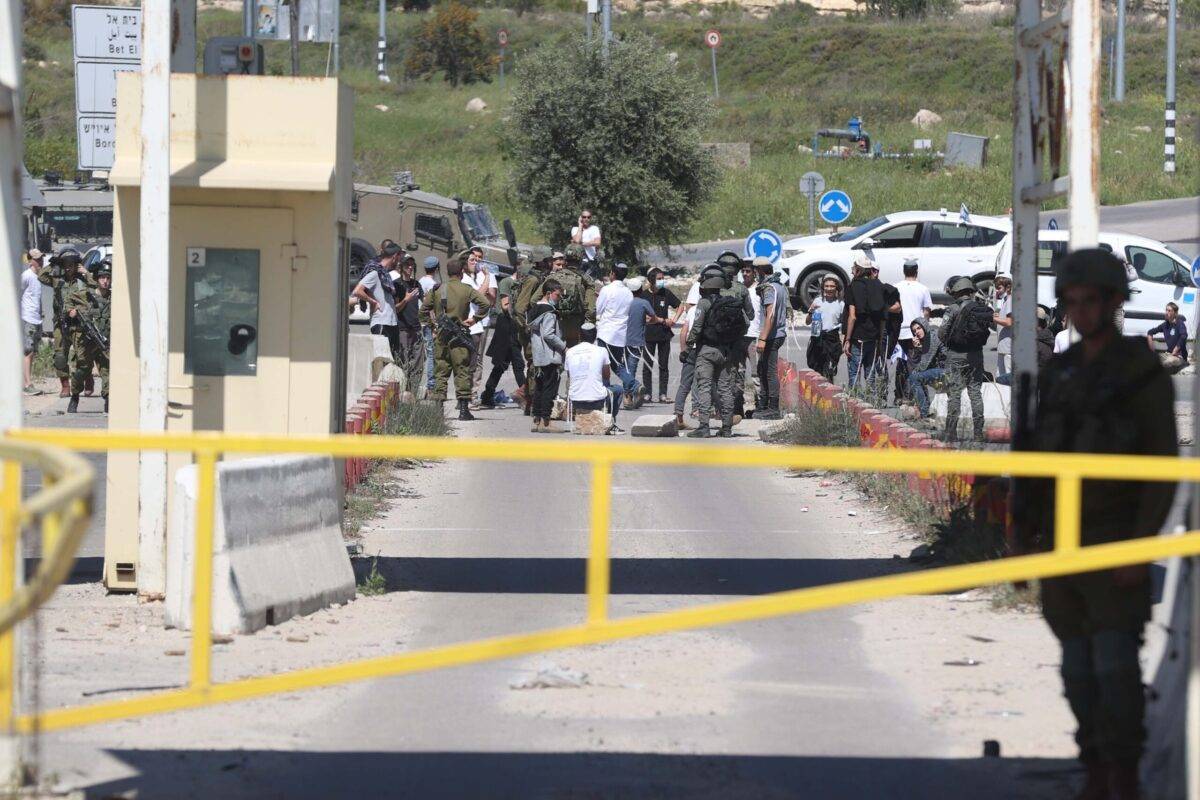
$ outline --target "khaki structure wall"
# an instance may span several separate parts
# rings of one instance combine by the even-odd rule
[[[344,240],[350,212],[352,156],[352,94],[333,80],[239,76],[227,78],[179,75],[172,76],[171,205],[168,430],[318,434],[341,430],[345,414],[346,262]],[[260,253],[256,375],[203,377],[185,374],[187,247],[259,249]],[[140,362],[138,353],[140,122],[138,75],[125,73],[119,82],[117,159],[110,179],[115,188],[110,428],[137,430]],[[135,590],[138,552],[138,454],[112,453],[107,480],[105,583],[110,589]],[[190,462],[190,457],[171,455],[168,460],[168,487],[176,470]],[[296,126],[296,109],[304,109],[305,125]]]

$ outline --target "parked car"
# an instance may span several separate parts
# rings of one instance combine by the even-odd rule
[[[797,238],[784,242],[781,263],[789,282],[794,306],[805,310],[816,295],[825,276],[832,274],[845,285],[850,279],[854,260],[864,252],[879,265],[881,281],[894,283],[903,279],[902,265],[909,257],[919,260],[921,281],[930,288],[935,297],[944,299],[943,288],[950,277],[964,275],[971,277],[984,292],[990,290],[990,282],[1000,265],[1001,247],[1012,227],[1008,217],[972,215],[964,223],[958,212],[942,211],[906,211],[879,217],[856,227],[836,233]]]
[[[1192,331],[1200,316],[1198,309],[1198,291],[1191,278],[1191,269],[1187,258],[1161,242],[1136,235],[1101,231],[1099,235],[1099,244],[1133,265],[1138,277],[1131,285],[1131,295],[1125,306],[1124,334],[1129,335],[1142,335],[1162,321],[1166,304],[1171,301],[1178,305],[1180,315],[1187,320]],[[1068,234],[1067,230],[1043,230],[1039,232],[1038,283],[1038,303],[1049,309],[1055,308],[1054,267],[1067,254]],[[1000,254],[1001,272],[1009,272],[1011,241],[1006,238]]]

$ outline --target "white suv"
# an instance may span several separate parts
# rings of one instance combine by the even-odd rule
[[[795,307],[804,309],[819,292],[820,283],[826,275],[833,274],[845,285],[849,280],[855,258],[864,252],[879,265],[881,281],[895,284],[903,278],[902,265],[907,258],[918,260],[920,279],[936,297],[942,297],[945,284],[951,277],[965,275],[975,280],[985,292],[1000,263],[1002,245],[1012,228],[1009,217],[972,215],[963,223],[957,211],[906,211],[879,217],[859,226],[838,233],[796,238],[784,243],[781,264],[787,275]]]

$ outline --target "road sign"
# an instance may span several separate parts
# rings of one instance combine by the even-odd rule
[[[825,191],[826,185],[824,178],[819,172],[811,171],[804,174],[801,178],[799,183],[800,193],[807,195],[818,195]]]
[[[821,197],[818,203],[818,210],[823,220],[830,224],[837,225],[845,221],[850,217],[853,206],[849,195],[843,191],[835,189],[825,192]]]
[[[500,47],[506,47],[508,43],[508,33],[506,29],[502,28],[498,32],[498,42]]]
[[[721,42],[721,34],[715,29],[709,29],[705,35],[705,43],[711,48],[716,48],[720,46]]]
[[[75,5],[72,10],[77,138],[77,169],[105,171],[111,169],[115,151],[116,75],[120,71],[139,71],[141,55],[141,9],[129,7]]]
[[[782,254],[782,241],[779,235],[768,229],[759,229],[750,234],[745,241],[744,250],[744,258],[751,259],[759,257],[767,258],[772,264],[776,264]]]
[[[1055,218],[1051,218],[1047,225],[1048,230],[1059,230],[1059,224]]]

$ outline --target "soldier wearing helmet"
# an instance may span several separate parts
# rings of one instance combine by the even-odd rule
[[[53,342],[54,354],[54,369],[60,381],[60,397],[70,397],[70,378],[79,354],[72,350],[72,331],[76,326],[66,314],[65,303],[67,295],[78,287],[96,287],[96,281],[82,264],[82,256],[74,247],[68,247],[49,259],[50,269],[42,269],[37,279],[52,290],[53,296],[54,326]],[[92,378],[89,374],[85,382],[84,393],[90,396],[94,390]]]
[[[79,396],[92,376],[93,367],[99,369],[104,410],[108,412],[109,392],[109,349],[111,310],[111,262],[106,258],[95,271],[96,289],[79,280],[72,285],[65,298],[65,313],[70,323],[71,344],[75,361],[70,383],[70,398],[67,409],[68,413],[78,412]]]
[[[726,287],[724,271],[717,265],[711,265],[702,272],[700,284],[700,297],[687,338],[687,349],[693,354],[695,387],[694,400],[699,423],[697,429],[687,435],[693,438],[706,438],[713,435],[710,424],[714,402],[721,419],[720,437],[731,437],[734,422],[735,400],[734,372],[740,350],[743,354],[742,341],[748,327],[748,319],[743,303],[735,297],[721,294]]]
[[[1114,322],[1114,312],[1129,296],[1127,276],[1119,260],[1103,249],[1076,250],[1063,260],[1056,273],[1056,290],[1082,340],[1052,358],[1039,379],[1039,402],[1029,449],[1048,452],[1177,455],[1173,386],[1158,359],[1142,339],[1121,337]],[[1062,647],[1062,676],[1066,697],[1078,724],[1076,739],[1088,775],[1081,798],[1138,798],[1138,766],[1145,740],[1144,699],[1138,654],[1151,607],[1149,571],[1145,564],[1045,579],[1040,583],[1043,615]],[[1082,490],[1081,542],[1084,546],[1157,535],[1166,521],[1176,487],[1171,483],[1118,480],[1084,482]],[[1016,549],[1020,552],[1053,548],[1053,487],[1046,481],[1034,482],[1016,520]]]
[[[995,327],[993,310],[977,294],[975,283],[970,278],[961,276],[950,280],[948,289],[955,302],[947,311],[941,327],[941,339],[945,346],[945,369],[948,383],[945,437],[949,440],[957,439],[961,406],[961,395],[965,387],[970,402],[974,437],[978,442],[984,438],[984,408],[981,389],[984,376],[983,349]]]
[[[562,296],[559,302],[558,310],[567,348],[579,343],[581,326],[585,322],[596,323],[596,304],[598,291],[593,280],[580,271],[582,258],[585,254],[583,247],[577,244],[567,246],[564,258],[554,253],[551,276],[562,286]],[[543,294],[540,286],[531,299],[531,306],[541,301]]]
[[[750,291],[739,278],[739,273],[745,262],[733,252],[727,250],[719,255],[715,263],[721,269],[725,282],[721,295],[734,297],[743,303],[748,323],[753,321],[755,314],[753,301],[750,295]],[[744,397],[746,374],[745,367],[747,355],[744,347],[736,357],[732,366],[735,391],[735,416],[745,417],[744,404]]]

